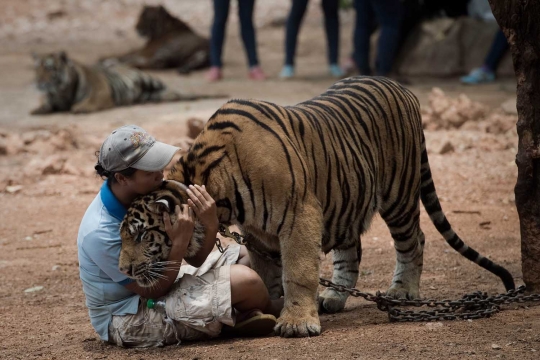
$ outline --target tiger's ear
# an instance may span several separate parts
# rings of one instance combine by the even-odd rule
[[[188,189],[188,187],[184,184],[180,182],[173,180],[166,180],[164,181],[167,185],[168,184],[175,186],[182,191],[186,192]]]
[[[171,211],[170,209],[171,207],[168,200],[164,198],[161,198],[147,204],[146,205],[146,206],[152,213],[161,214],[164,212],[170,213]]]

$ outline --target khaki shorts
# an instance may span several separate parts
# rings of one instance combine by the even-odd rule
[[[233,244],[228,246],[223,253],[213,251],[199,269],[189,265],[182,266],[177,280],[167,295],[159,300],[166,300],[166,308],[167,316],[156,310],[147,308],[144,299],[141,299],[137,313],[119,316],[113,316],[109,328],[109,342],[124,347],[146,347],[161,346],[179,343],[183,340],[197,340],[219,336],[223,324],[234,326],[235,320],[231,302],[230,275],[230,266],[238,261],[240,245]]]

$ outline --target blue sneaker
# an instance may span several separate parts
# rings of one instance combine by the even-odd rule
[[[460,81],[464,84],[473,85],[492,82],[495,80],[495,73],[482,67],[478,68],[472,70],[469,74],[460,78]]]
[[[330,64],[329,67],[329,72],[332,77],[339,78],[343,78],[345,75],[344,71],[341,68],[338,64]]]
[[[282,69],[279,75],[280,78],[283,79],[289,79],[293,77],[294,75],[294,66],[292,65],[285,65]]]

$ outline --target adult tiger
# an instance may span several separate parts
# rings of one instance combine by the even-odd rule
[[[213,96],[198,96],[182,95],[167,89],[161,81],[139,70],[118,64],[107,66],[101,65],[85,66],[69,58],[64,51],[42,55],[33,54],[35,62],[36,81],[38,89],[44,93],[41,105],[30,113],[40,115],[55,112],[70,111],[74,113],[85,113],[103,110],[118,106],[130,105],[139,103],[190,100],[209,98]]]
[[[117,61],[141,69],[153,69],[176,68],[181,73],[188,73],[194,70],[205,68],[209,66],[209,40],[194,32],[186,23],[170,14],[164,7],[160,6],[144,6],[140,14],[136,27],[137,32],[140,36],[148,38],[146,44],[141,48],[120,56],[102,59],[104,63]]]
[[[246,241],[260,251],[250,253],[252,267],[260,274],[274,297],[280,296],[284,289],[285,305],[275,330],[283,336],[306,336],[319,334],[321,330],[317,312],[317,294],[319,270],[319,251],[333,251],[334,268],[332,281],[347,287],[355,287],[361,255],[360,236],[368,227],[375,213],[379,212],[389,228],[396,248],[397,262],[392,283],[386,294],[399,298],[418,298],[425,238],[420,226],[420,198],[437,229],[455,250],[501,278],[507,289],[514,288],[513,278],[507,270],[484,257],[465,244],[452,229],[441,209],[430,171],[421,120],[419,102],[411,92],[395,82],[383,77],[356,77],[340,80],[318,97],[293,106],[284,107],[264,101],[248,100],[233,100],[228,102],[213,115],[190,149],[172,168],[168,178],[186,184],[204,184],[216,201],[220,221],[227,224],[238,224],[244,233]],[[152,258],[142,256],[142,250],[149,244],[135,242],[135,232],[124,231],[120,263],[152,263]],[[344,306],[347,295],[327,288],[319,297],[319,309],[330,312],[340,311]],[[126,216],[123,225],[136,224],[137,231],[162,222],[159,215],[145,211]],[[181,187],[177,187],[174,200],[164,195],[162,201],[186,201],[186,196]],[[281,254],[282,269],[259,252]],[[135,254],[138,247],[140,256],[130,259],[128,253]]]

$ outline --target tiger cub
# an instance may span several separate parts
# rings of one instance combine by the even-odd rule
[[[87,66],[70,59],[64,51],[42,55],[33,54],[37,89],[44,93],[41,105],[30,113],[34,115],[39,115],[57,112],[88,113],[112,108],[117,106],[121,106],[152,102],[165,102],[170,101],[193,100],[204,98],[210,98],[211,96],[184,95],[168,90],[163,82],[139,70],[118,64],[109,66],[101,65]]]

